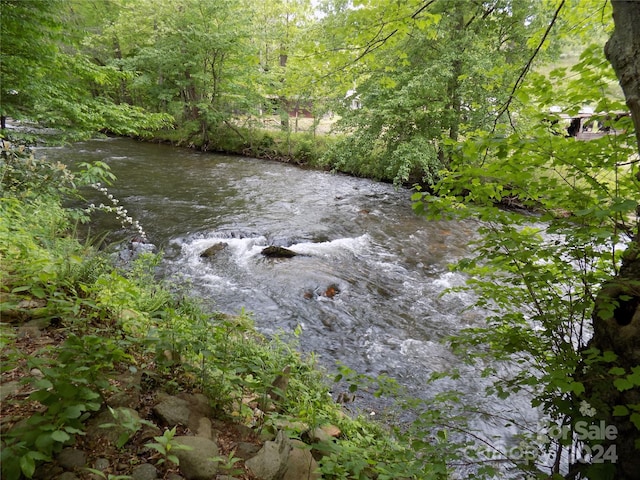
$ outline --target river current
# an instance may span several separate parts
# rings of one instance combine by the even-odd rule
[[[252,313],[257,329],[268,335],[300,331],[297,342],[302,353],[314,353],[319,362],[331,370],[339,362],[364,375],[387,374],[417,396],[428,398],[448,384],[437,386],[425,382],[432,372],[455,366],[457,360],[442,341],[444,337],[482,320],[482,313],[471,308],[474,299],[466,292],[446,293],[448,288],[465,284],[463,275],[449,271],[448,265],[466,254],[477,227],[470,222],[429,221],[412,213],[410,191],[374,181],[325,172],[306,170],[282,163],[206,153],[118,138],[87,141],[64,147],[38,149],[36,154],[65,163],[100,161],[107,163],[118,180],[108,189],[143,227],[150,241],[163,252],[162,275],[186,286],[217,310],[233,314],[243,309]],[[483,380],[473,369],[466,371],[462,387],[467,401],[481,404],[485,399]],[[291,259],[268,259],[260,253],[268,245],[283,246],[299,254]],[[531,416],[528,401],[512,399],[509,405],[501,405],[497,410],[512,409],[511,415]],[[96,216],[103,229],[119,229],[119,224],[109,215]],[[477,426],[488,436],[497,433],[504,437],[505,430],[481,421]],[[200,256],[204,249],[223,242],[227,246],[209,259]],[[88,202],[108,202],[98,192],[88,191]],[[372,410],[382,406],[369,397],[363,407]],[[120,231],[122,237],[133,233]]]

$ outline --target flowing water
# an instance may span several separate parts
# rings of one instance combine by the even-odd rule
[[[99,160],[107,163],[118,179],[110,191],[144,228],[150,240],[164,252],[163,275],[192,284],[195,293],[213,303],[220,312],[237,313],[243,308],[253,313],[257,329],[267,334],[293,331],[300,325],[299,349],[304,352],[314,352],[321,363],[330,367],[338,361],[363,374],[387,374],[411,389],[414,394],[427,397],[434,393],[425,381],[430,372],[452,366],[456,360],[441,342],[442,338],[481,319],[481,312],[465,309],[473,300],[467,293],[442,294],[449,287],[464,284],[464,277],[448,270],[448,264],[464,255],[475,232],[473,223],[429,221],[412,213],[409,191],[373,181],[336,174],[306,170],[280,163],[198,152],[124,139],[108,139],[83,142],[68,147],[39,149],[39,154],[68,163]],[[473,370],[463,384],[471,401],[484,399],[480,377]],[[268,245],[284,246],[300,255],[286,259],[268,259],[260,253]],[[209,259],[199,256],[206,248],[222,242],[228,246]],[[528,412],[527,401],[508,406]],[[94,202],[107,201],[94,193]]]

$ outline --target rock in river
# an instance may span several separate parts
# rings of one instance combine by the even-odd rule
[[[228,243],[221,242],[213,245],[204,250],[200,255],[200,257],[205,258],[210,258],[214,256],[221,251],[228,247]]]
[[[293,251],[283,247],[277,246],[272,245],[265,248],[261,251],[262,255],[272,258],[290,258],[299,255]]]

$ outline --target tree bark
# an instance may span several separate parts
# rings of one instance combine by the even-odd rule
[[[585,357],[585,361],[578,375],[583,381],[586,389],[585,398],[597,411],[596,419],[616,428],[617,439],[594,439],[593,443],[615,448],[616,459],[606,467],[611,478],[618,480],[640,479],[640,430],[634,423],[630,414],[638,415],[640,411],[640,385],[633,379],[630,384],[614,384],[633,372],[640,364],[640,221],[637,216],[634,236],[627,246],[619,273],[602,287],[597,296],[592,316],[594,334],[589,346],[603,352],[613,352],[617,356],[614,361],[591,362]],[[605,48],[605,53],[617,75],[633,120],[639,152],[640,148],[640,1],[612,0],[615,29]],[[589,467],[581,466],[574,469],[583,471],[603,466],[593,465]],[[629,410],[627,415],[613,415],[616,405],[620,414],[624,409]],[[640,217],[640,204],[637,211]]]
[[[638,148],[640,152],[640,3],[636,0],[612,0],[613,14],[615,29],[611,37],[605,46],[605,54],[615,71],[626,99],[626,103],[630,110],[634,124]]]

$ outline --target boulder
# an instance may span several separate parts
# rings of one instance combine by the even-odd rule
[[[171,427],[178,425],[188,426],[191,413],[189,403],[184,399],[173,396],[165,395],[157,405],[153,407],[153,411],[164,425]]]
[[[291,258],[298,255],[297,253],[289,249],[280,246],[276,246],[272,245],[265,248],[261,251],[261,254],[267,257],[272,258]]]
[[[292,447],[290,442],[283,431],[279,431],[274,441],[267,441],[260,450],[256,456],[246,461],[245,465],[259,480],[280,480],[284,474],[287,468],[287,461]]]
[[[221,242],[213,245],[204,250],[200,255],[201,258],[209,258],[213,257],[220,252],[228,247],[228,243]]]
[[[133,470],[131,474],[131,480],[156,480],[158,477],[158,472],[155,466],[151,464],[147,463],[143,463],[143,464],[136,466]]]
[[[141,425],[141,420],[140,415],[136,410],[124,407],[120,407],[113,409],[114,415],[109,409],[103,410],[89,420],[86,430],[86,434],[88,438],[94,441],[107,441],[115,446],[124,437],[133,435],[135,433],[123,425],[124,423],[136,425]]]
[[[256,455],[245,462],[245,466],[260,480],[316,480],[322,478],[318,472],[318,465],[311,452],[311,448],[303,442],[298,440],[290,440],[282,429],[277,435],[274,441],[267,441]]]
[[[218,462],[212,459],[218,456],[218,448],[216,443],[209,439],[201,437],[189,436],[178,436],[173,439],[174,444],[187,447],[188,449],[173,448],[171,452],[179,459],[179,468],[182,475],[188,480],[210,480],[215,477],[218,470]]]
[[[85,467],[87,463],[87,454],[83,451],[78,449],[72,448],[64,448],[59,454],[57,458],[58,464],[63,468],[67,470],[72,470],[77,467],[80,468]]]
[[[282,480],[317,480],[322,477],[318,472],[318,465],[307,445],[298,440],[290,440],[292,447],[288,458],[285,471]]]

